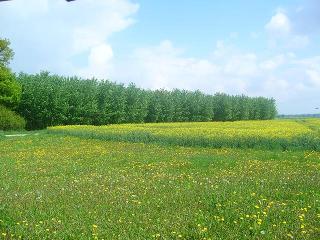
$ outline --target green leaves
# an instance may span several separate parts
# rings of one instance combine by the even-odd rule
[[[167,122],[187,122],[212,121],[230,121],[254,119],[270,119],[274,118],[276,110],[274,100],[265,98],[252,98],[244,96],[232,96],[225,94],[208,95],[198,91],[195,92],[175,89],[171,91],[165,90],[144,90],[137,87],[133,84],[126,86],[108,81],[99,81],[94,79],[86,80],[75,77],[69,78],[56,75],[51,75],[46,71],[36,75],[20,74],[17,78],[23,87],[22,99],[19,108],[19,112],[27,119],[27,127],[30,129],[38,129],[56,125],[103,125],[119,123]]]
[[[26,124],[24,119],[20,116],[14,112],[0,105],[0,130],[8,131],[9,130],[19,130],[24,129]]]
[[[0,67],[0,104],[10,108],[15,108],[18,104],[20,100],[21,96],[21,86],[16,82],[15,75],[11,73],[11,72],[8,68]]]
[[[8,67],[8,66],[10,62],[13,58],[14,54],[13,50],[9,47],[10,43],[11,42],[7,39],[0,39],[0,67]]]

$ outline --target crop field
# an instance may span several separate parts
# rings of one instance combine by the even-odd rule
[[[119,125],[97,126],[60,126],[48,128],[50,132],[78,136],[108,140],[119,140],[133,142],[143,142],[148,143],[152,142],[175,145],[190,146],[217,147],[252,148],[275,149],[280,149],[284,150],[293,149],[320,150],[320,134],[319,136],[320,123],[319,119],[311,119],[307,120],[278,120],[225,122],[172,123],[125,124]]]
[[[104,126],[59,126],[22,137],[0,137],[0,239],[213,239],[320,239],[320,161],[319,140],[320,119],[300,120],[248,121],[233,122],[129,124]]]

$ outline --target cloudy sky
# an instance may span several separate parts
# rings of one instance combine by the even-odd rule
[[[12,46],[16,54],[11,66],[14,71],[19,72],[36,73],[43,70],[65,75],[102,78],[127,84],[133,82],[140,87],[152,89],[163,88],[167,89],[178,88],[192,90],[198,89],[211,94],[219,91],[231,94],[245,94],[251,96],[261,96],[274,97],[277,101],[279,113],[317,113],[316,107],[320,107],[320,0],[274,0],[262,1],[240,0],[174,0],[78,0],[68,3],[63,0],[15,0],[0,3],[0,38],[7,38],[11,40]]]

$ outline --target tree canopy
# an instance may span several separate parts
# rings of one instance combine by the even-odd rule
[[[14,55],[14,51],[9,47],[10,45],[10,41],[7,39],[1,39],[0,37],[0,67],[4,67],[6,68],[8,67],[11,60],[13,59]]]
[[[0,67],[0,105],[3,105],[9,108],[15,108],[18,104],[20,100],[21,94],[21,87],[16,81],[15,76],[9,69],[4,67]]]
[[[14,53],[12,49],[10,47],[10,41],[6,39],[0,39],[0,104],[5,106],[9,108],[15,108],[18,104],[20,100],[21,94],[21,87],[16,81],[15,76],[11,71],[9,68],[9,64],[12,59],[13,59]]]
[[[56,75],[51,75],[46,72],[41,72],[43,73],[32,75],[20,73],[17,77],[18,82],[22,85],[23,89],[22,97],[18,111],[27,121],[27,125],[28,129],[44,128],[47,126],[77,124],[86,124],[101,125],[117,123],[169,122],[196,121],[231,121],[255,119],[271,119],[275,117],[276,113],[276,107],[274,99],[270,99],[262,97],[249,97],[242,95],[233,96],[221,93],[210,95],[197,91],[190,91],[175,89],[170,91],[161,89],[152,91],[139,88],[132,84],[126,86],[108,81],[104,80],[99,81],[94,79],[83,79],[76,77],[64,77]]]

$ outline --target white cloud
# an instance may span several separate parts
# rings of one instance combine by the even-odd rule
[[[291,23],[289,19],[285,13],[283,12],[277,12],[266,25],[265,27],[268,33],[274,36],[284,36],[290,34],[291,30]]]
[[[208,93],[213,93],[219,91],[226,91],[232,93],[244,93],[250,79],[258,73],[257,58],[255,54],[249,53],[242,53],[231,50],[233,48],[226,45],[221,41],[217,43],[217,46],[212,57],[204,58],[191,58],[185,57],[183,49],[175,48],[170,41],[165,41],[156,46],[137,49],[123,65],[118,65],[118,69],[126,69],[126,72],[115,71],[114,79],[118,79],[123,82],[132,81],[141,86],[154,89],[159,88],[171,89],[178,88],[191,89],[189,90],[199,89]]]
[[[1,7],[6,9],[6,12],[14,12],[17,17],[25,19],[30,16],[35,14],[38,15],[42,15],[48,12],[48,8],[49,2],[48,0],[30,0],[27,2],[23,0],[14,0],[16,1],[2,3]]]
[[[276,14],[272,16],[269,22],[265,25],[265,29],[268,34],[269,40],[269,45],[273,48],[279,47],[280,48],[296,49],[301,48],[305,48],[309,44],[310,40],[308,36],[299,34],[294,31],[293,25],[291,20],[286,13],[282,10],[278,10]]]
[[[25,70],[35,72],[44,69],[55,72],[64,73],[73,75],[75,71],[80,71],[82,66],[73,65],[73,59],[78,57],[88,55],[88,58],[84,60],[90,66],[90,61],[94,61],[92,55],[98,56],[94,53],[96,48],[108,46],[108,53],[112,52],[111,46],[108,42],[110,36],[115,33],[125,29],[134,23],[134,14],[138,11],[139,5],[131,2],[130,0],[105,0],[101,1],[91,0],[83,0],[69,3],[64,0],[34,0],[28,1],[20,0],[16,0],[1,5],[0,12],[0,30],[2,35],[12,40],[12,45],[16,52],[14,65],[21,70]],[[33,59],[32,64],[28,65],[25,61],[26,57]],[[85,71],[91,71],[87,66]],[[102,51],[106,51],[105,47]]]
[[[205,58],[196,58],[186,57],[183,49],[177,48],[169,41],[164,41],[158,45],[135,50],[126,60],[116,64],[116,68],[113,74],[112,78],[127,83],[132,81],[141,87],[155,89],[161,88],[170,89],[176,88],[193,90],[198,89],[211,94],[220,91],[232,94],[246,94],[252,96],[260,96],[275,97],[280,104],[280,112],[285,113],[294,113],[298,111],[290,102],[301,102],[301,96],[316,97],[316,93],[315,89],[320,90],[319,80],[320,72],[318,68],[320,65],[320,57],[309,59],[299,59],[294,53],[290,52],[268,56],[268,57],[247,52],[243,52],[235,47],[226,44],[222,41],[218,42],[214,50],[212,55]],[[312,104],[307,108],[303,109],[307,112],[313,112]],[[314,100],[313,104],[317,104]]]
[[[110,61],[111,60],[113,56],[113,52],[111,47],[110,45],[102,44],[92,48],[89,57],[89,63],[93,65],[103,65]]]
[[[231,75],[246,76],[246,77],[250,76],[254,76],[257,72],[257,58],[255,54],[251,53],[245,53],[247,54],[235,55],[229,57],[224,67],[224,69],[225,73]]]
[[[306,72],[309,77],[312,84],[316,87],[320,87],[320,72],[315,70],[309,70],[311,69],[307,70],[306,71]]]
[[[313,87],[317,89],[320,88],[320,56],[314,56],[316,57],[306,58],[308,59],[297,60],[296,63],[297,65],[301,66],[302,70],[303,68],[307,77],[305,78],[309,81],[310,87]]]
[[[119,70],[114,77],[124,82],[132,81],[141,86],[153,89],[160,88],[171,89],[176,88],[193,89],[202,88],[203,80],[209,80],[209,78],[216,75],[221,70],[214,64],[206,59],[199,59],[183,57],[183,49],[175,48],[170,41],[163,41],[158,46],[136,49],[125,63],[125,65],[118,66]],[[218,89],[220,84],[212,85],[209,82],[209,89]],[[119,69],[126,69],[126,71],[122,71]],[[201,81],[196,81],[197,78]]]
[[[280,54],[280,55],[275,56],[270,59],[267,59],[261,62],[260,65],[261,69],[269,71],[274,70],[279,67],[283,64],[284,64],[286,60],[286,56],[284,54]]]
[[[113,51],[110,45],[106,44],[101,44],[96,46],[92,47],[88,58],[88,66],[80,69],[76,70],[78,75],[79,75],[86,78],[107,78],[112,75],[113,69]]]
[[[77,9],[81,12],[91,12],[91,14],[84,14],[81,25],[76,25],[72,27],[73,41],[73,49],[77,52],[81,52],[86,50],[90,48],[103,42],[110,37],[113,33],[121,31],[125,29],[134,23],[134,19],[129,16],[131,16],[138,11],[138,5],[129,2],[125,0],[110,0],[104,1],[82,0],[82,2],[76,5]],[[89,6],[95,6],[90,8]]]

